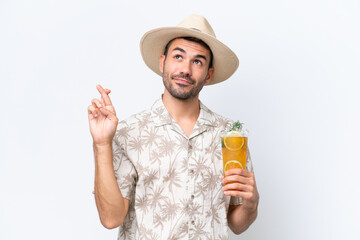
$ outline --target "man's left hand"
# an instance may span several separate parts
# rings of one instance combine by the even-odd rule
[[[231,169],[226,172],[226,177],[222,177],[222,183],[224,184],[223,189],[225,195],[238,197],[242,197],[242,206],[250,210],[256,209],[258,204],[259,196],[256,185],[254,173],[247,171],[243,169]]]

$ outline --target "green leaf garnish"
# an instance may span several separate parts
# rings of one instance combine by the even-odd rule
[[[232,126],[229,130],[229,132],[232,131],[241,131],[244,123],[239,123],[241,122],[238,121],[234,122]]]

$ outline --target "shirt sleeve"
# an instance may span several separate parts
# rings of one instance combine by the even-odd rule
[[[136,170],[133,164],[126,154],[125,147],[124,143],[123,145],[124,138],[118,133],[122,131],[117,131],[114,138],[112,143],[113,149],[113,163],[115,176],[117,181],[118,185],[123,197],[129,200],[134,199],[135,186],[137,177]]]
[[[248,147],[247,152],[246,169],[248,171],[253,173],[254,171],[252,162],[250,152]],[[237,197],[231,196],[229,205],[238,205],[242,204],[242,199],[241,197]]]

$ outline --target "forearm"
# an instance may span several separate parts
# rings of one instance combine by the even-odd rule
[[[259,201],[259,194],[257,190],[254,174],[243,169],[235,168],[236,169],[231,169],[226,172],[227,176],[222,178],[222,183],[224,184],[223,189],[225,195],[235,197],[242,197],[242,205],[231,205],[229,206],[227,218],[228,218],[228,224],[230,228],[235,234],[239,234],[245,231],[255,220],[257,216],[257,212]]]
[[[128,200],[123,198],[117,183],[114,172],[112,160],[112,149],[111,144],[103,146],[98,146],[94,144],[95,166],[95,185],[94,190],[96,203],[100,218],[103,225],[107,228],[114,228],[121,225],[127,213],[128,205]]]
[[[231,205],[229,206],[228,219],[228,224],[230,229],[236,234],[240,234],[246,230],[255,220],[257,216],[257,205],[256,207],[252,209],[248,209],[246,208],[242,205]]]

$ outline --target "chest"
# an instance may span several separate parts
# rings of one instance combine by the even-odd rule
[[[220,135],[215,131],[203,131],[191,138],[187,138],[178,131],[168,127],[148,129],[135,138],[129,140],[127,153],[137,172],[137,185],[143,188],[148,188],[158,184],[166,185],[171,189],[188,185],[195,185],[199,182],[210,181],[210,184],[217,184],[222,174],[222,161]]]

